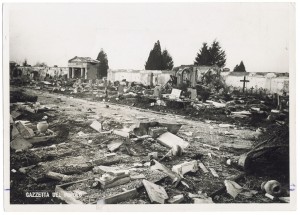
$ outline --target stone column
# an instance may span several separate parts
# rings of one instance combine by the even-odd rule
[[[71,70],[72,72],[72,77],[71,78],[73,79],[75,74],[75,70],[72,66]]]
[[[85,71],[85,77],[83,78],[87,79],[87,75],[88,71],[86,66]]]
[[[85,79],[84,74],[84,68],[81,68],[81,79]]]

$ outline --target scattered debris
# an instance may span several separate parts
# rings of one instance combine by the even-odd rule
[[[243,191],[243,189],[240,185],[233,181],[227,180],[225,180],[224,183],[226,187],[227,193],[231,195],[234,198],[236,198],[237,195]]]
[[[177,145],[181,147],[183,149],[187,148],[189,145],[189,143],[185,141],[181,138],[169,132],[167,132],[161,135],[157,138],[157,141],[163,145],[169,148],[172,148]]]
[[[207,168],[205,166],[201,161],[198,161],[198,164],[201,169],[204,173],[208,173],[209,172]]]
[[[183,175],[189,172],[196,172],[198,169],[198,164],[196,160],[195,160],[188,162],[184,162],[184,163],[173,166],[172,171],[178,174],[183,177]]]
[[[99,132],[103,131],[102,130],[102,126],[101,123],[95,120],[96,121],[92,121],[94,122],[90,125],[90,127]]]
[[[107,144],[108,150],[111,152],[113,152],[119,149],[119,148],[123,143],[123,141],[121,140],[115,140],[111,141],[111,142]]]
[[[212,168],[209,168],[211,172],[214,177],[218,178],[219,176],[216,171]]]
[[[169,198],[167,193],[166,192],[164,188],[149,181],[145,180],[143,180],[143,184],[146,190],[151,202],[153,202],[163,204],[165,203],[165,199],[166,200]]]
[[[184,195],[182,194],[174,196],[168,200],[168,203],[175,204],[176,204],[180,203],[184,201]]]
[[[271,181],[264,182],[262,183],[261,188],[262,190],[271,195],[277,197],[281,195],[282,191],[281,185],[278,181],[274,180],[269,180]]]
[[[132,199],[138,196],[138,192],[136,188],[129,190],[123,192],[110,197],[104,198],[106,199],[102,199],[98,201],[97,200],[97,204],[116,204],[127,200]]]
[[[194,204],[201,204],[205,203],[203,204],[210,203],[214,203],[211,197],[210,197],[203,199],[197,198],[193,198],[194,202]]]

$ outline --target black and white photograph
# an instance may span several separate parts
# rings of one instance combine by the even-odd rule
[[[4,177],[4,195],[7,211],[19,206],[29,206],[32,211],[37,206],[43,211],[65,208],[69,211],[91,209],[95,211],[118,208],[151,206],[146,210],[181,208],[187,210],[212,210],[220,206],[234,208],[238,204],[241,210],[262,208],[292,210],[296,208],[296,185],[295,97],[296,47],[295,2],[202,2],[106,3],[65,2],[61,3],[3,3],[3,39]]]

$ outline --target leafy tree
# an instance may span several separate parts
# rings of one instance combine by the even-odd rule
[[[145,69],[148,70],[161,70],[163,68],[162,63],[162,57],[161,48],[159,40],[154,44],[154,45],[153,49],[150,51],[148,59],[145,65]]]
[[[100,62],[99,65],[97,73],[98,78],[106,77],[107,76],[107,72],[109,68],[108,63],[107,55],[103,50],[102,48],[98,55],[97,60]]]
[[[233,70],[235,72],[246,72],[246,71],[243,61],[241,61],[240,64],[235,66]]]
[[[214,40],[210,47],[207,46],[207,43],[203,43],[203,45],[201,49],[197,55],[194,62],[195,65],[200,65],[211,66],[216,65],[220,67],[224,67],[226,62],[226,56],[225,52],[220,46],[218,41]]]
[[[174,65],[173,60],[171,56],[167,50],[165,49],[162,53],[162,69],[165,70],[172,70],[172,69]]]

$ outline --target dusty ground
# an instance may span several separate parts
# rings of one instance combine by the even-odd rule
[[[38,102],[56,110],[34,115],[24,115],[19,118],[23,120],[29,120],[33,123],[40,121],[43,116],[48,115],[50,128],[59,134],[59,138],[44,144],[36,145],[26,153],[16,153],[11,150],[11,169],[17,170],[21,167],[37,164],[27,175],[17,172],[11,174],[11,203],[21,204],[32,203],[63,203],[56,197],[42,198],[25,198],[25,192],[41,190],[53,192],[56,186],[65,182],[44,181],[42,177],[45,171],[49,170],[73,176],[75,181],[90,178],[90,181],[73,185],[66,190],[74,190],[79,189],[88,193],[79,200],[88,203],[94,204],[100,199],[122,192],[122,188],[129,189],[140,185],[142,180],[133,180],[127,184],[105,190],[92,189],[90,185],[94,178],[99,176],[92,172],[92,167],[85,164],[92,160],[103,157],[103,155],[109,153],[104,142],[108,139],[120,139],[126,141],[119,136],[108,134],[101,134],[89,127],[94,117],[106,125],[107,130],[128,127],[141,121],[156,121],[183,124],[177,135],[191,144],[181,157],[174,157],[161,162],[170,168],[174,165],[197,159],[202,161],[206,167],[215,169],[220,178],[215,177],[210,173],[204,173],[200,170],[195,173],[190,173],[185,176],[190,188],[180,185],[176,189],[168,178],[161,180],[158,184],[164,187],[170,197],[175,195],[201,192],[209,195],[223,186],[225,179],[239,175],[243,172],[225,164],[226,158],[237,156],[249,150],[255,142],[257,134],[254,128],[231,124],[233,126],[226,128],[220,128],[220,121],[205,120],[199,121],[192,120],[188,117],[166,113],[163,113],[100,101],[96,101],[74,98],[72,96],[27,89],[30,94],[38,95]],[[121,169],[131,169],[136,174],[143,173],[148,180],[159,180],[165,176],[155,171],[150,171],[148,166],[136,167],[135,163],[146,164],[149,160],[146,154],[156,151],[161,157],[169,150],[154,141],[130,142],[130,148],[137,153],[133,156],[129,155],[124,145],[116,152],[121,160],[117,163],[112,165]],[[287,176],[281,172],[263,170],[245,176],[237,182],[243,187],[259,191],[256,195],[250,197],[238,196],[234,199],[225,192],[214,197],[214,203],[228,203],[251,202],[261,203],[274,202],[264,196],[260,189],[261,183],[266,180],[275,179],[282,183],[287,190],[289,181]],[[122,203],[139,204],[147,204],[151,202],[143,189],[137,198],[129,200]],[[77,133],[81,131],[87,133],[87,137],[78,137]],[[204,147],[203,144],[220,147],[220,150]],[[192,203],[191,199],[187,199],[182,203]],[[60,97],[62,101],[58,101],[56,97]],[[87,142],[92,139],[92,143]],[[55,145],[55,147],[45,147]]]

